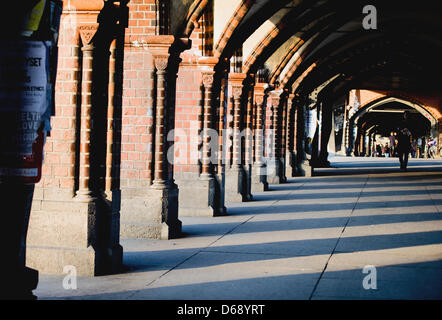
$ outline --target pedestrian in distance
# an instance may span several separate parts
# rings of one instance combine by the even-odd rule
[[[411,133],[409,129],[408,111],[405,111],[403,115],[403,119],[400,125],[397,129],[397,137],[398,143],[397,148],[400,164],[401,170],[406,171],[408,163],[408,157],[410,152],[411,146]]]

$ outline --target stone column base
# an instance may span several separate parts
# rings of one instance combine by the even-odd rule
[[[263,192],[269,190],[267,180],[266,171],[266,167],[264,164],[258,165],[260,164],[255,164],[253,167],[252,171],[253,173],[251,181],[251,189],[252,193],[255,192]]]
[[[27,265],[35,267],[41,274],[61,274],[65,273],[64,269],[67,265],[75,267],[78,276],[95,276],[118,273],[122,271],[122,265],[123,247],[117,244],[114,248],[110,248],[98,250],[90,246],[86,248],[68,247],[27,246]]]
[[[279,159],[279,174],[281,183],[285,183],[287,182],[286,171],[287,166],[286,159],[282,157],[282,158]]]
[[[243,187],[245,191],[246,201],[252,201],[253,199],[253,197],[251,187],[251,183],[253,174],[252,167],[251,165],[245,165],[243,166],[244,172],[244,182],[243,180],[244,185]]]
[[[268,159],[266,163],[267,175],[267,180],[268,184],[279,184],[283,183],[283,179],[281,175],[281,164],[279,160],[280,159]]]
[[[165,222],[161,224],[161,232],[160,239],[163,240],[175,239],[181,237],[182,235],[182,224],[180,220],[177,219],[166,224]]]
[[[217,201],[217,191],[219,194],[219,188],[215,185],[218,183],[215,177],[206,177],[208,178],[201,177],[198,174],[188,175],[175,179],[179,187],[179,216],[201,216],[212,217],[221,215],[225,213],[219,206],[219,201]],[[175,176],[178,177],[177,173]]]
[[[126,238],[140,238],[171,239],[181,237],[182,224],[178,217],[178,190],[175,185],[174,187],[162,189],[156,189],[149,187],[142,189],[122,189],[120,236]]]
[[[295,162],[296,156],[294,152],[291,152],[287,151],[286,158],[285,173],[285,175],[287,178],[291,178],[296,176],[296,172],[297,170]]]
[[[215,202],[216,206],[218,209],[218,216],[222,216],[227,215],[227,210],[225,206],[225,174],[223,170],[220,171],[223,171],[219,173],[214,175],[215,183]]]
[[[36,198],[33,203],[33,208],[31,213],[26,256],[27,266],[35,269],[44,274],[64,274],[64,266],[75,266],[78,276],[93,276],[121,272],[123,248],[119,244],[119,237],[118,233],[119,221],[119,213],[112,213],[111,207],[107,201],[99,198],[84,198],[80,200],[76,198],[69,200],[43,200]]]
[[[309,160],[302,160],[298,165],[298,176],[312,177],[314,169],[313,168],[310,164]]]
[[[243,202],[247,201],[247,190],[244,189],[245,184],[244,179],[246,178],[244,171],[242,167],[236,168],[227,168],[225,172],[225,200],[235,202]]]

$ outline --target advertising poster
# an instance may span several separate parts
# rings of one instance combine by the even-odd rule
[[[33,150],[33,144],[37,137],[37,132],[43,121],[42,116],[46,111],[48,105],[47,101],[48,77],[47,54],[48,50],[44,41],[4,41],[0,53],[0,159],[23,159],[27,156],[32,156]],[[32,176],[33,171],[19,170],[14,163],[9,165],[2,160],[0,167],[0,175],[14,175]]]

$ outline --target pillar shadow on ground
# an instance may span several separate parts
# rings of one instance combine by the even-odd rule
[[[418,190],[400,190],[378,191],[363,191],[362,193],[359,191],[339,192],[321,193],[307,193],[277,194],[260,194],[254,196],[254,200],[258,201],[283,200],[297,200],[320,199],[334,199],[360,197],[364,198],[371,197],[384,197],[424,195],[428,195],[428,191],[424,189]],[[442,189],[434,189],[430,191],[433,194],[442,194]],[[409,187],[407,185],[403,187]]]
[[[181,284],[170,284],[167,280],[162,283],[154,284],[147,288],[133,290],[88,294],[76,293],[76,296],[64,295],[56,298],[65,299],[110,300],[114,299],[173,300],[204,300],[208,299],[237,300],[249,299],[258,300],[333,299],[376,299],[442,299],[442,270],[440,260],[423,262],[399,264],[377,267],[376,289],[365,289],[363,285],[364,278],[368,275],[363,273],[362,269],[350,266],[342,266],[344,270],[334,271],[304,271],[297,274],[290,274],[270,276],[253,277],[242,279],[203,281],[195,281],[195,279],[180,279]],[[176,316],[176,309],[170,310],[171,315]]]
[[[205,247],[170,250],[134,252],[126,252],[124,256],[124,264],[129,268],[130,272],[144,272],[162,266],[169,267],[178,263],[174,270],[204,268],[224,264],[256,261],[286,259],[296,257],[302,257],[324,255],[330,255],[336,246],[336,253],[342,252],[346,253],[414,247],[419,246],[442,244],[442,231],[423,232],[361,236],[338,238],[307,239],[288,241],[276,241],[250,244],[230,245],[220,245]],[[207,252],[223,254],[230,254],[218,259],[196,259],[186,264],[187,259],[203,252]],[[442,259],[439,266],[442,268]]]
[[[337,188],[342,189],[348,189],[361,188],[361,184],[350,183],[345,185],[341,184],[329,184],[325,185],[315,184],[310,184],[302,185],[302,190],[329,190],[327,189],[336,190]],[[438,186],[442,187],[442,182],[413,182],[411,183],[407,183],[405,186],[409,188],[418,187],[425,187]],[[402,187],[396,183],[371,183],[365,185],[364,189],[384,188],[397,187]],[[283,185],[272,191],[286,191],[299,189],[301,187],[297,184],[286,184],[288,185]],[[442,175],[438,177],[442,180]],[[261,199],[261,194],[257,197]],[[424,177],[427,179],[432,179],[430,178]],[[402,181],[400,180],[394,180],[397,181]],[[268,196],[271,197],[271,195]]]
[[[238,222],[210,224],[194,224],[186,225],[184,229],[188,237],[222,236],[228,233],[235,233],[233,234],[246,233],[271,232],[280,231],[305,230],[334,228],[343,227],[346,223],[349,217],[344,215],[341,217],[319,218],[299,218],[282,220],[260,221],[249,221],[240,228]],[[389,214],[366,215],[360,216],[352,216],[349,222],[350,226],[369,226],[413,222],[436,221],[442,220],[442,215],[436,212],[432,213],[426,213]]]
[[[304,204],[279,204],[276,206],[255,206],[244,209],[244,207],[238,206],[229,208],[229,215],[253,215],[264,214],[287,213],[303,213],[325,211],[345,210],[362,209],[396,208],[417,206],[418,207],[432,205],[442,205],[442,199],[432,199],[431,201],[424,199],[418,199],[416,200],[374,201],[360,202],[356,203],[354,202],[332,203],[334,202],[326,203],[320,203],[314,204],[310,203]]]
[[[398,158],[392,158],[388,160],[384,158],[356,158],[354,161],[353,158],[339,158],[333,159],[332,157],[330,168],[315,168],[315,176],[339,176],[360,174],[401,173],[401,171]],[[438,171],[442,171],[442,160],[413,159],[409,159],[407,168],[407,172],[419,172]]]

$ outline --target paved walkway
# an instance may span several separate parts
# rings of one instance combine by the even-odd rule
[[[91,278],[78,278],[78,290],[65,290],[62,286],[63,276],[42,276],[35,294],[41,299],[289,299],[442,299],[442,160],[410,160],[408,173],[399,172],[397,159],[375,158],[333,158],[333,168],[317,170],[319,176],[311,178],[297,178],[284,185],[271,185],[271,191],[254,195],[256,201],[245,203],[228,203],[229,216],[212,218],[181,217],[185,237],[169,241],[122,239],[124,250],[124,263],[129,270],[122,274]],[[366,283],[377,288],[365,290],[363,284],[366,276]],[[375,266],[376,276],[373,269],[362,270],[367,266]]]

